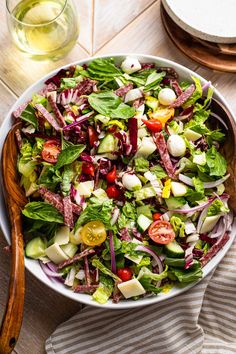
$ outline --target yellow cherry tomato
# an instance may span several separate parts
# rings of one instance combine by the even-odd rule
[[[105,241],[106,239],[106,232],[104,224],[100,221],[92,221],[83,226],[80,232],[82,240],[83,243],[89,246],[95,246],[99,245]]]
[[[154,112],[149,115],[150,117],[158,120],[161,122],[163,127],[164,127],[165,123],[172,117],[173,117],[175,112],[174,108],[164,108],[162,109],[158,109]]]

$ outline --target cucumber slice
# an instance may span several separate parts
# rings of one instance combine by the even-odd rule
[[[33,239],[27,244],[25,251],[26,256],[30,258],[37,259],[41,257],[46,255],[45,251],[47,247],[47,246],[46,242],[39,237],[37,237]]]
[[[78,245],[77,247],[76,245],[72,243],[67,243],[69,244],[63,245],[62,244],[61,248],[65,254],[71,258],[74,257],[74,256],[76,253],[78,249]]]
[[[183,258],[174,258],[166,257],[165,260],[165,264],[172,267],[179,268],[183,268],[185,265],[185,259]],[[194,259],[192,265],[189,267],[192,267],[198,265],[199,262],[198,261]]]
[[[165,245],[165,251],[168,256],[175,258],[179,258],[184,257],[185,252],[184,251],[182,247],[175,241],[173,241]]]
[[[137,223],[140,228],[143,232],[146,231],[151,224],[152,222],[152,220],[151,220],[144,215],[142,214],[138,216]]]
[[[59,228],[58,229],[55,234],[54,238],[54,242],[52,243],[56,243],[60,245],[64,245],[68,243],[69,241],[69,236],[70,230],[68,226],[63,226]]]
[[[100,154],[102,153],[106,153],[113,152],[115,149],[116,145],[116,141],[112,134],[107,134],[102,140],[100,143],[99,148],[98,146],[98,151],[96,151]]]

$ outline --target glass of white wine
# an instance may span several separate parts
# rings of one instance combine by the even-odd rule
[[[14,42],[20,50],[24,52],[34,59],[51,59],[56,60],[67,54],[75,44],[79,34],[79,22],[77,10],[72,0],[6,0],[8,27]]]

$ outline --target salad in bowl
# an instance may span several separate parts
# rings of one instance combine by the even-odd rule
[[[118,64],[110,57],[92,59],[88,64],[71,66],[58,72],[46,80],[44,87],[14,111],[13,115],[19,126],[16,136],[19,152],[17,167],[20,175],[20,184],[29,200],[22,212],[26,257],[37,260],[45,273],[53,283],[58,282],[77,294],[88,294],[94,303],[104,304],[111,299],[115,304],[120,301],[141,299],[165,294],[174,287],[183,287],[201,280],[205,266],[229,241],[234,216],[228,205],[229,196],[225,191],[224,183],[230,176],[221,148],[225,140],[227,129],[225,122],[211,110],[213,88],[210,83],[202,84],[198,77],[192,76],[186,81],[181,80],[173,67],[163,67],[152,61],[140,62],[137,57],[127,56]]]

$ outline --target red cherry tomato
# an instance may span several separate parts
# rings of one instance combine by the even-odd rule
[[[94,147],[95,142],[99,141],[98,140],[98,135],[96,131],[92,126],[88,126],[88,131],[89,141],[89,145],[92,147]]]
[[[154,213],[152,216],[154,221],[159,220],[162,215],[161,213]]]
[[[90,162],[83,162],[82,167],[82,172],[88,175],[94,176],[95,170],[94,165]]]
[[[149,131],[154,133],[159,132],[162,130],[162,126],[161,122],[156,119],[152,119],[146,120],[142,119],[142,121],[147,127],[147,128]]]
[[[121,268],[117,270],[117,274],[120,279],[124,282],[130,280],[132,278],[133,274],[130,268]]]
[[[114,185],[109,186],[106,190],[106,192],[109,198],[113,198],[116,199],[120,196],[120,192],[118,188]]]
[[[61,151],[61,147],[59,142],[55,140],[49,140],[44,143],[42,152],[41,153],[43,160],[44,160],[50,163],[55,163],[57,162],[57,158]]]
[[[155,242],[161,244],[167,244],[174,240],[175,236],[175,233],[170,223],[171,222],[166,221],[159,220],[155,221],[154,221],[149,228],[148,233],[150,238]]]
[[[116,179],[117,178],[116,171],[116,166],[114,166],[112,170],[106,175],[106,178],[109,183],[113,183]]]

